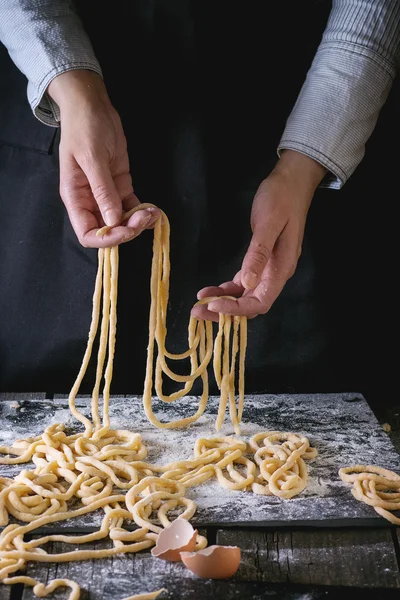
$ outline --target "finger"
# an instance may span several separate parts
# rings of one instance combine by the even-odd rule
[[[203,298],[214,296],[231,295],[238,296],[242,294],[244,290],[242,286],[231,281],[223,283],[219,286],[210,286],[203,288],[198,292],[197,297],[199,300]]]
[[[233,278],[233,282],[237,285],[243,289],[244,289],[241,282],[242,282],[241,277],[241,271],[237,272],[239,273],[236,273],[235,277]]]
[[[122,202],[123,208],[125,212],[127,212],[141,203],[134,193],[131,176],[129,170],[120,168],[123,170],[117,174],[113,173],[113,181],[119,196]]]
[[[270,238],[269,239],[261,227],[257,227],[252,237],[250,244],[243,261],[241,271],[241,284],[247,289],[254,289],[258,284],[261,278],[263,272],[272,254],[274,245],[276,239]]]
[[[274,251],[276,242],[284,230],[287,223],[287,218],[285,213],[280,210],[277,210],[273,195],[262,189],[262,185],[259,191],[256,195],[253,204],[251,219],[253,235],[241,267],[241,282],[244,287],[248,289],[254,289],[261,280],[263,272]]]
[[[249,295],[236,299],[238,300],[226,299],[216,300],[209,303],[208,310],[212,312],[238,316],[245,316],[249,318],[253,318],[257,315],[266,313],[265,307],[258,298]]]
[[[149,228],[158,218],[160,213],[159,209],[150,208],[141,210],[136,213],[129,218],[127,225],[123,224],[112,228],[108,227],[99,228],[95,218],[88,210],[82,210],[79,206],[70,213],[70,219],[77,233],[79,240],[84,247],[109,247],[124,243],[138,237],[144,230]],[[93,227],[87,226],[90,218],[90,223]]]
[[[109,226],[113,226],[120,222],[122,215],[122,200],[119,194],[109,168],[107,162],[93,158],[92,160],[83,160],[79,163],[87,178],[94,198],[99,208],[105,224]]]
[[[247,316],[251,314],[259,314],[260,304],[257,298],[247,296],[244,304],[242,301],[244,297],[239,298],[235,300],[231,299],[223,298],[220,300],[214,300],[208,304],[208,310],[212,312],[221,313],[230,315]]]
[[[133,190],[131,177],[129,173],[124,172],[124,173],[114,177],[114,182],[119,195],[122,200],[122,205],[124,213],[127,213],[141,204]],[[136,217],[130,220],[129,226],[133,228],[140,226],[140,222],[148,216],[144,209],[141,217]],[[154,224],[160,213],[158,209],[147,209],[150,215],[154,211],[154,222],[148,224],[146,228],[154,227]],[[128,224],[128,222],[123,221],[124,226]]]
[[[99,247],[99,240],[94,240],[92,234],[89,232],[94,231],[94,237],[99,227],[98,217],[89,210],[83,207],[78,203],[74,204],[66,203],[67,212],[72,226],[78,239],[82,246],[87,247]]]
[[[133,229],[130,227],[120,226],[116,226],[103,235],[98,235],[99,228],[97,227],[86,232],[83,237],[81,244],[86,247],[101,248],[114,246],[131,241],[140,235],[144,229]]]
[[[268,312],[282,291],[292,271],[282,265],[281,270],[273,267],[269,272],[260,282],[254,290],[248,290],[246,293],[236,300],[221,298],[221,300],[214,300],[208,304],[208,310],[231,315],[244,316],[251,318],[257,315],[264,314]],[[286,255],[287,264],[293,264],[289,257],[291,255]]]
[[[209,311],[206,304],[194,306],[191,311],[191,316],[192,316],[200,320],[205,320],[218,321],[219,319],[218,314]],[[225,295],[227,292],[222,289],[222,286],[207,286],[199,291],[197,295],[198,300],[208,297],[214,296]]]
[[[247,291],[248,292],[236,299],[226,298],[221,298],[221,300],[213,300],[208,305],[208,310],[213,312],[239,316],[245,316],[249,318],[254,315],[263,314],[269,309],[266,299],[265,291],[268,287],[265,280],[262,280],[255,290]]]
[[[211,311],[208,307],[209,305],[201,305],[197,305],[192,308],[191,315],[196,318],[200,320],[207,320],[217,322],[219,321],[219,313],[235,315],[239,314],[240,308],[232,305],[236,304],[234,302],[231,306],[232,312],[229,311],[229,300],[221,299],[221,301],[215,301],[211,303],[214,307],[214,302],[217,307],[221,304],[221,310]],[[252,313],[250,307],[244,312],[246,313],[241,316],[245,316],[249,319],[253,319],[259,314],[258,309],[259,304],[253,303],[253,307],[257,308],[256,312]]]
[[[140,204],[140,202],[136,195],[132,192],[126,196],[120,196],[123,198],[122,203],[123,209],[125,213],[126,213]]]
[[[126,213],[135,208],[141,204],[133,190],[131,176],[125,173],[115,178],[115,184],[119,194],[122,199],[122,204],[124,212]],[[156,222],[161,213],[158,208],[147,208],[148,213],[153,215],[153,219],[149,221],[146,227],[148,229],[154,228]],[[141,219],[146,217],[144,216],[137,221],[137,217],[132,220],[128,223],[124,223],[135,229],[136,227],[140,226]],[[138,214],[143,213],[140,210]],[[147,214],[143,210],[144,215]]]
[[[192,309],[191,314],[194,317],[199,320],[205,320],[217,322],[219,321],[219,313],[213,312],[209,310],[206,305],[198,305]],[[256,317],[257,313],[253,314],[245,315],[248,319],[252,319]],[[228,314],[227,312],[223,314]]]
[[[132,240],[140,235],[154,219],[154,215],[148,213],[139,220],[134,221],[135,227],[122,225],[112,228],[103,235],[98,235],[99,228],[99,224],[95,215],[87,209],[82,208],[79,206],[69,207],[68,213],[71,223],[80,243],[85,247],[98,248],[115,246]]]
[[[218,313],[209,311],[207,307],[207,305],[197,305],[192,308],[191,312],[191,316],[199,320],[205,320],[217,322],[219,321],[219,317]]]
[[[113,245],[129,241],[137,237],[145,230],[152,226],[160,215],[160,211],[152,207],[146,209],[140,210],[131,215],[125,224],[110,229],[104,233],[97,231],[96,236],[101,238],[103,243],[108,246],[111,245],[110,240],[112,240]]]
[[[161,212],[158,208],[150,207],[150,208],[139,210],[133,214],[125,224],[127,226],[133,229],[143,231],[143,230],[153,228],[157,220],[160,216]]]
[[[230,295],[237,296],[241,295],[244,291],[243,287],[234,283],[233,281],[223,283],[219,286],[209,286],[204,288],[198,292],[197,297],[200,300],[204,298],[215,296],[221,296]],[[205,304],[192,307],[191,315],[198,319],[218,321],[218,314],[208,310],[208,306]]]
[[[138,211],[139,213],[143,212],[139,220],[130,218],[127,225],[120,225],[112,228],[102,235],[98,235],[99,227],[99,215],[93,214],[90,210],[83,208],[81,204],[68,204],[67,209],[71,224],[77,236],[80,243],[85,247],[91,247],[95,248],[115,246],[133,239],[140,235],[147,228],[149,224],[156,220],[156,216],[152,212],[142,211]]]

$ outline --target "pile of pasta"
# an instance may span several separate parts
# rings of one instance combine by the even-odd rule
[[[194,515],[196,508],[195,502],[186,496],[186,490],[215,477],[226,488],[289,498],[301,492],[307,484],[307,471],[304,460],[316,457],[316,450],[311,448],[308,439],[293,433],[265,432],[253,436],[248,445],[244,440],[233,437],[220,437],[197,440],[192,458],[161,466],[146,461],[147,451],[140,434],[124,430],[93,430],[88,438],[82,434],[68,434],[62,424],[52,424],[40,437],[18,440],[10,447],[1,447],[0,451],[10,456],[0,459],[3,464],[18,464],[31,460],[36,467],[32,470],[23,470],[12,480],[0,478],[0,525],[5,526],[0,538],[0,577],[5,584],[20,583],[33,586],[34,593],[41,597],[61,586],[68,586],[72,589],[68,600],[78,600],[80,591],[77,583],[64,579],[55,580],[45,586],[29,576],[11,574],[25,568],[28,561],[45,562],[63,562],[110,557],[117,554],[138,552],[154,545],[161,530],[169,525],[171,517],[189,519]],[[24,542],[24,536],[53,523],[82,516],[99,509],[105,512],[99,531],[83,535],[68,535],[52,534]],[[42,546],[55,541],[78,545],[109,537],[113,544],[112,548],[97,550],[75,550],[58,554],[48,554]],[[208,540],[198,535],[196,549],[205,548]],[[25,524],[8,524],[10,515]],[[138,527],[132,531],[126,527],[134,523]]]
[[[355,465],[347,467],[342,467],[339,471],[339,475],[343,481],[353,484],[351,492],[356,499],[373,507],[378,514],[390,522],[395,525],[400,526],[400,518],[395,516],[392,512],[400,509],[400,475],[382,467],[371,465]]]
[[[69,410],[84,429],[76,433],[69,433],[63,424],[52,424],[39,436],[16,441],[10,446],[0,446],[0,463],[11,465],[33,462],[33,469],[23,469],[14,479],[0,478],[0,525],[4,527],[0,537],[0,578],[5,584],[22,583],[32,587],[38,597],[46,596],[59,587],[68,586],[71,590],[69,600],[77,600],[80,595],[79,584],[67,579],[56,579],[45,585],[31,577],[18,574],[29,562],[64,562],[109,557],[118,554],[139,552],[154,545],[161,530],[169,525],[171,518],[191,519],[197,507],[185,491],[215,477],[226,488],[289,498],[301,492],[306,485],[307,473],[304,461],[317,455],[306,438],[293,433],[263,432],[253,437],[249,443],[234,437],[220,437],[196,440],[193,457],[162,466],[146,462],[147,450],[139,432],[110,429],[109,406],[117,325],[118,247],[99,249],[91,322],[87,345],[80,370],[69,396]],[[154,229],[148,354],[143,399],[145,413],[152,424],[162,428],[183,427],[197,420],[205,411],[209,394],[207,369],[213,356],[214,377],[220,390],[220,404],[216,422],[217,432],[222,427],[228,401],[233,430],[239,435],[244,401],[244,367],[247,338],[247,318],[220,315],[218,331],[214,341],[212,323],[190,318],[188,330],[188,350],[178,355],[166,351],[166,322],[169,291],[169,222],[163,212]],[[168,423],[159,422],[152,410],[153,378],[156,395],[166,402],[173,402],[187,395],[198,377],[203,380],[203,391],[196,414]],[[50,524],[82,516],[98,510],[105,512],[99,531],[83,535],[51,534],[25,541],[24,536]],[[88,367],[97,336],[99,338],[95,381],[92,393],[90,419],[77,409],[75,400]],[[99,550],[75,550],[51,555],[42,547],[52,541],[81,545],[109,537],[113,547]],[[167,360],[188,359],[191,372],[185,376],[175,374],[167,364]],[[165,397],[162,389],[163,374],[184,384],[180,391]],[[196,549],[205,548],[208,540],[198,535]],[[161,590],[145,596],[133,596],[129,599],[156,597]],[[126,215],[126,219],[135,211],[150,206],[144,203]],[[25,524],[9,523],[9,516]],[[239,389],[237,402],[235,386],[236,378]],[[108,227],[98,233],[106,235]]]

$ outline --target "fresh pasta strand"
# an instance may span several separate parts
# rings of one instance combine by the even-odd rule
[[[170,225],[166,215],[162,210],[154,228],[153,251],[150,284],[151,301],[149,315],[149,338],[143,399],[145,413],[151,423],[160,428],[171,428],[184,427],[198,420],[206,409],[209,389],[207,368],[213,356],[217,383],[221,393],[216,429],[220,432],[229,398],[231,419],[235,432],[239,435],[244,403],[244,370],[247,339],[247,318],[220,314],[219,329],[214,343],[211,321],[200,321],[191,316],[188,327],[188,350],[179,354],[172,354],[166,350],[167,327],[166,323],[169,294],[170,262]],[[92,431],[90,422],[75,408],[75,397],[87,369],[99,320],[101,283],[103,275],[103,310],[102,327],[97,365],[96,383],[92,395],[92,406],[93,422],[98,426],[98,398],[102,369],[105,358],[107,320],[112,318],[111,336],[103,399],[105,403],[103,421],[108,419],[108,407],[113,358],[115,350],[118,261],[118,247],[99,249],[99,267],[94,296],[92,321],[87,349],[82,366],[69,398],[71,411],[86,427],[86,433]],[[198,409],[194,415],[166,423],[159,422],[152,409],[153,382],[158,398],[169,404],[187,395],[198,377],[202,378],[203,390]],[[179,360],[190,357],[191,371],[187,376],[174,373],[166,364],[166,359]],[[162,390],[163,373],[174,381],[186,384],[178,391],[166,397]],[[239,372],[238,409],[235,403],[235,379],[237,354],[239,354]],[[135,212],[155,206],[149,203],[142,203],[124,215],[124,222]],[[209,297],[197,301],[196,305],[209,303],[219,297]],[[105,235],[111,228],[107,226],[98,231],[98,235]],[[231,341],[231,327],[233,323],[234,327]],[[157,352],[155,369],[153,362]],[[109,315],[108,306],[113,306]],[[114,286],[111,291],[110,279]]]
[[[82,364],[68,399],[71,414],[84,426],[83,432],[68,434],[63,424],[52,424],[39,436],[16,441],[10,446],[0,446],[0,464],[21,464],[33,461],[33,469],[23,469],[14,479],[0,477],[0,526],[4,527],[0,537],[0,580],[6,584],[22,583],[32,587],[36,597],[44,597],[60,587],[70,587],[69,600],[79,600],[80,586],[69,579],[56,579],[45,585],[33,578],[19,574],[29,562],[69,562],[78,560],[97,559],[144,550],[154,545],[161,530],[170,524],[170,512],[181,506],[183,511],[177,518],[191,519],[196,509],[195,502],[185,497],[186,490],[216,477],[221,485],[232,490],[254,491],[278,495],[281,489],[288,489],[291,496],[304,488],[304,465],[298,462],[314,456],[307,439],[291,434],[264,433],[251,440],[249,446],[242,440],[232,437],[201,438],[196,441],[193,457],[165,465],[155,465],[146,461],[147,450],[139,433],[111,429],[108,411],[116,340],[117,309],[118,247],[98,250],[98,266],[93,297],[92,319]],[[221,395],[217,429],[222,422],[228,402],[236,433],[243,413],[244,389],[244,356],[246,344],[246,319],[221,315],[219,330],[213,343],[212,324],[191,319],[188,332],[189,349],[180,355],[171,355],[165,347],[169,276],[169,225],[165,215],[162,228],[160,218],[156,225],[151,283],[152,294],[148,362],[144,400],[146,414],[156,426],[169,427],[183,426],[196,420],[205,410],[208,397],[207,366],[214,355],[214,370]],[[203,377],[204,390],[197,413],[187,419],[163,425],[154,417],[151,406],[154,348],[158,348],[155,371],[156,387],[160,392],[162,373],[172,376],[165,359],[190,358],[192,372],[187,376],[174,376],[185,385],[180,392],[162,399],[173,402],[187,392],[196,377]],[[23,540],[25,535],[49,524],[81,516],[101,509],[104,513],[100,530],[81,535],[50,534],[30,541]],[[99,339],[95,380],[92,395],[92,420],[77,410],[75,400],[89,364],[97,334]],[[46,543],[59,541],[77,546],[105,538],[112,540],[113,547],[99,550],[74,550],[50,555],[43,547]],[[266,459],[258,449],[258,440],[275,447],[274,452],[282,455],[275,484]],[[234,379],[238,354],[239,388],[238,407],[235,402]],[[157,597],[163,590],[132,597],[128,600]],[[101,419],[99,409],[100,389],[103,378],[103,413]],[[208,540],[198,535],[196,549],[205,548]],[[123,526],[127,521],[136,523],[137,529],[130,531]],[[9,523],[10,516],[23,524]],[[148,207],[142,204],[137,210]]]
[[[0,577],[6,583],[23,583],[34,586],[34,593],[45,591],[35,579],[9,575],[25,567],[27,561],[48,562],[65,562],[109,557],[117,554],[137,552],[152,546],[161,530],[170,523],[168,512],[180,505],[186,508],[178,518],[191,519],[197,506],[185,496],[185,489],[198,485],[215,476],[225,488],[291,497],[302,490],[304,486],[293,489],[298,483],[296,462],[305,458],[313,458],[316,454],[306,438],[290,433],[264,432],[253,437],[248,445],[242,440],[233,437],[203,438],[196,441],[193,458],[161,466],[144,462],[146,452],[139,435],[128,432],[110,430],[103,441],[90,439],[90,445],[85,447],[91,454],[74,455],[75,467],[68,470],[55,467],[52,453],[58,440],[62,443],[64,455],[70,456],[67,450],[76,451],[79,438],[75,435],[66,436],[61,427],[51,425],[43,435],[51,445],[36,445],[33,459],[37,466],[34,471],[24,471],[2,491],[1,501],[10,510],[10,494],[16,491],[25,512],[11,511],[14,516],[28,524],[6,526],[0,538]],[[92,512],[101,508],[105,514],[100,530],[86,535],[49,535],[27,542],[23,541],[24,535],[46,525]],[[268,470],[264,478],[263,457],[258,461],[260,439],[266,447],[273,445],[276,453],[283,447],[285,459],[278,465],[274,465],[279,485],[290,490],[290,496],[278,493],[272,488]],[[45,543],[59,541],[79,545],[108,537],[114,542],[114,548],[99,550],[75,550],[58,554],[48,554],[42,547]],[[79,599],[79,585],[68,580],[55,580],[46,587],[47,593],[61,586],[69,586],[71,590],[70,600]],[[82,500],[83,507],[71,511],[65,510],[59,501],[66,496],[73,496]],[[49,511],[46,504],[40,514],[34,514],[39,502],[25,502],[30,499],[37,499],[42,503],[45,498],[56,500],[55,510]],[[114,494],[110,476],[127,491],[126,495]],[[139,528],[133,531],[126,530],[122,524],[127,520],[133,520]],[[125,469],[131,478],[129,482],[114,477],[116,472],[121,476]],[[67,491],[60,489],[66,478],[74,482]],[[110,454],[117,455],[118,461],[113,461],[113,471],[108,470]],[[205,547],[208,541],[198,536],[197,549]],[[154,509],[162,526],[156,525],[150,518]],[[255,482],[263,491],[254,489]],[[99,450],[93,454],[93,445]]]
[[[240,434],[239,424],[242,416],[244,397],[244,359],[247,341],[247,318],[221,315],[218,332],[214,343],[212,323],[208,321],[204,322],[191,317],[188,326],[188,350],[180,354],[172,354],[166,350],[167,327],[166,323],[169,294],[170,261],[169,256],[170,225],[166,215],[163,211],[154,228],[153,251],[150,286],[151,299],[149,321],[149,338],[143,399],[145,413],[151,423],[160,428],[171,428],[184,427],[198,420],[206,408],[208,397],[208,377],[207,368],[214,355],[214,371],[219,373],[217,383],[221,390],[220,407],[215,429],[219,431],[222,425],[228,398],[230,403],[231,420],[236,433]],[[187,395],[198,377],[202,378],[203,390],[198,409],[194,415],[166,423],[161,422],[155,415],[152,408],[153,384],[154,382],[157,397],[165,402],[173,402]],[[174,373],[166,363],[166,359],[177,360],[190,357],[191,369],[189,374],[184,376]],[[162,390],[162,380],[163,374],[175,381],[185,383],[181,390],[166,396]],[[235,378],[237,353],[239,353],[239,407],[237,412],[235,404]],[[150,204],[142,204],[127,213],[126,219],[138,210],[154,206]],[[199,299],[196,305],[208,303],[217,297]],[[234,326],[231,341],[230,330],[233,322]],[[232,348],[231,363],[228,359]],[[154,368],[154,357],[156,353],[156,363]],[[222,348],[222,337],[225,341]],[[103,228],[104,233],[109,228]]]
[[[355,465],[347,467],[342,467],[339,471],[340,478],[344,481],[353,484],[351,492],[356,499],[373,507],[377,513],[390,522],[395,525],[400,526],[400,517],[394,516],[393,511],[400,510],[400,475],[385,468],[372,465]]]
[[[123,599],[124,600],[155,600],[158,596],[164,592],[168,591],[164,588],[161,589],[151,593],[140,594],[128,597]]]

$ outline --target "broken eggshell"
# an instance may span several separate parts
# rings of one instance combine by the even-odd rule
[[[189,570],[198,576],[203,578],[222,579],[231,577],[239,568],[241,556],[240,548],[236,546],[229,546],[213,545],[197,552],[191,552],[185,551],[181,552],[181,560]]]
[[[185,551],[191,553],[194,549],[196,545],[197,530],[194,530],[191,524],[186,519],[177,518],[167,527],[160,532],[155,546],[151,551],[152,556],[174,562],[182,561],[181,560],[180,552]]]

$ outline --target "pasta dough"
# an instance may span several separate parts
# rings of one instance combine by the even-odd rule
[[[222,425],[228,401],[232,423],[236,433],[240,433],[239,424],[242,418],[244,398],[244,371],[247,340],[247,317],[235,317],[221,314],[219,318],[219,329],[213,345],[212,322],[199,321],[193,317],[190,318],[188,330],[188,350],[180,354],[173,354],[167,351],[166,346],[167,326],[166,326],[170,273],[169,248],[170,228],[167,216],[161,211],[161,216],[155,224],[150,288],[151,292],[151,299],[149,323],[149,339],[143,399],[145,413],[152,424],[162,428],[184,427],[198,419],[206,409],[208,397],[208,379],[207,368],[214,355],[214,372],[217,384],[221,392],[220,405],[216,422],[216,430],[219,431]],[[173,402],[189,393],[196,379],[201,376],[203,384],[203,391],[197,412],[191,416],[164,424],[157,419],[152,410],[152,399],[153,377],[157,397],[166,402]],[[168,367],[166,358],[174,361],[190,357],[191,370],[189,375],[178,375]],[[163,393],[162,384],[163,373],[173,380],[184,384],[181,390],[168,396]],[[238,407],[236,407],[235,392],[236,358],[239,353],[238,377],[239,391]],[[137,210],[153,206],[148,204],[143,204],[126,214],[126,219]],[[213,298],[204,298],[196,303],[201,304],[210,302]],[[156,365],[154,370],[154,353],[157,349]]]
[[[169,512],[183,509],[178,518],[190,519],[196,511],[196,504],[184,495],[186,490],[215,476],[225,488],[279,496],[289,498],[302,491],[306,484],[307,473],[303,460],[317,455],[305,438],[292,433],[264,432],[253,437],[249,443],[234,437],[220,437],[196,440],[193,457],[165,465],[154,465],[146,461],[147,450],[139,433],[111,429],[108,412],[116,338],[118,277],[118,247],[99,249],[99,263],[94,290],[92,316],[87,345],[80,370],[69,396],[70,411],[85,429],[78,433],[67,433],[63,424],[52,424],[39,436],[16,441],[10,446],[0,446],[1,464],[35,463],[32,470],[23,469],[14,479],[0,478],[0,525],[5,527],[0,537],[0,578],[5,584],[22,583],[32,587],[35,595],[42,598],[61,586],[72,589],[68,600],[78,600],[80,593],[78,584],[68,579],[55,579],[46,586],[31,577],[13,574],[25,568],[27,562],[65,562],[109,557],[117,554],[138,552],[154,545],[160,531],[170,523]],[[189,349],[181,355],[171,355],[165,348],[169,276],[169,226],[165,214],[156,224],[154,236],[148,357],[143,406],[151,423],[159,427],[182,427],[198,419],[206,407],[208,396],[207,367],[214,353],[214,371],[221,395],[216,427],[220,430],[228,402],[233,426],[238,434],[243,411],[244,393],[244,360],[246,344],[246,319],[221,315],[216,340],[212,341],[212,324],[191,319],[189,326]],[[161,423],[152,412],[153,358],[155,343],[158,349],[155,370],[155,391],[165,402],[172,402],[188,393],[196,377],[202,376],[204,389],[197,414],[171,423]],[[99,531],[81,535],[48,535],[29,541],[24,540],[25,535],[49,524],[87,514],[100,508],[105,512]],[[95,380],[92,395],[90,420],[77,409],[75,400],[90,360],[99,327],[100,331]],[[42,546],[50,542],[63,542],[76,546],[109,537],[113,547],[99,550],[74,550],[50,555]],[[174,360],[188,357],[191,363],[191,373],[186,376],[178,376],[167,367],[166,358]],[[180,392],[167,396],[162,393],[162,373],[185,384]],[[104,373],[103,412],[100,416],[100,388]],[[196,549],[204,548],[208,543],[204,537],[198,535]],[[239,397],[237,406],[234,385],[237,370],[239,381]],[[134,521],[138,528],[133,531],[124,528],[124,523]],[[8,523],[10,515],[24,524]],[[156,597],[162,590],[142,597]]]
[[[69,580],[54,580],[46,588],[30,577],[10,575],[24,567],[27,561],[46,562],[65,562],[109,557],[121,553],[136,552],[153,546],[160,531],[171,523],[167,513],[183,505],[184,511],[178,518],[190,519],[195,514],[196,504],[185,496],[186,489],[198,485],[215,476],[221,485],[230,489],[291,497],[305,488],[306,476],[301,460],[315,457],[316,451],[310,448],[308,439],[292,433],[264,432],[252,437],[248,445],[244,440],[228,437],[196,440],[193,458],[172,463],[164,466],[145,462],[146,452],[140,435],[121,430],[117,431],[110,430],[98,441],[75,434],[67,436],[62,425],[51,425],[40,437],[18,442],[6,451],[20,453],[16,458],[3,458],[2,462],[20,462],[31,457],[36,466],[34,471],[21,471],[14,481],[2,479],[0,496],[2,525],[8,524],[8,513],[27,524],[6,526],[0,537],[0,577],[4,583],[23,583],[34,586],[34,593],[40,596],[62,586],[69,586],[72,590],[69,600],[79,599],[79,586]],[[27,542],[23,541],[24,535],[48,524],[93,512],[101,507],[105,514],[99,531],[84,535],[49,535]],[[53,540],[78,545],[106,538],[113,540],[114,548],[98,550],[75,550],[58,554],[48,554],[41,546]],[[82,507],[68,511],[66,501],[79,497]],[[124,522],[132,520],[138,525],[138,529],[130,532],[123,527]],[[198,536],[196,549],[204,548],[208,542],[202,536]],[[154,510],[157,514],[161,527],[150,518]],[[127,493],[114,493],[114,485]],[[70,484],[67,490],[65,482]]]
[[[164,588],[161,589],[156,591],[152,593],[135,595],[124,599],[122,600],[155,600],[162,592],[166,592],[168,591]]]
[[[339,475],[343,481],[348,482],[353,484],[351,491],[353,495],[356,499],[374,507],[375,511],[394,525],[400,526],[400,518],[392,514],[392,511],[400,510],[400,476],[394,472],[381,467],[369,465],[353,465],[355,466],[344,467],[339,470]]]

